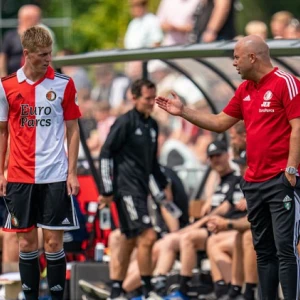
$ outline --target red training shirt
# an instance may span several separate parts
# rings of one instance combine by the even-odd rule
[[[247,136],[247,160],[248,168],[244,176],[246,181],[255,182],[261,182],[269,179],[275,176],[287,167],[291,129],[289,121],[300,116],[300,97],[299,93],[300,87],[300,83],[298,79],[290,74],[276,68],[263,77],[258,84],[249,80],[244,81],[237,90],[234,96],[223,110],[227,115],[240,119],[244,119]]]

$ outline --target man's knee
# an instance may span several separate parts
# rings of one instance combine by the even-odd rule
[[[157,239],[157,235],[155,231],[151,228],[146,230],[139,236],[138,241],[139,246],[150,247],[152,247]]]
[[[63,247],[63,231],[52,231],[44,230],[44,246],[45,252],[54,253],[61,250]]]
[[[37,231],[34,229],[29,232],[19,233],[17,233],[19,245],[19,250],[22,252],[29,252],[34,251],[38,249],[38,240]]]

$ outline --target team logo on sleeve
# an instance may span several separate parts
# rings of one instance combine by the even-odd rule
[[[273,95],[271,91],[269,89],[264,95],[264,99],[265,101],[269,101],[272,97]]]
[[[56,98],[56,93],[55,92],[51,90],[52,91],[48,91],[46,95],[47,100],[52,101],[54,101]]]

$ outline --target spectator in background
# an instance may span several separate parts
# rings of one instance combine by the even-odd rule
[[[126,49],[132,49],[159,46],[163,39],[163,33],[160,27],[158,18],[147,10],[148,0],[129,0],[130,10],[131,15],[133,18],[129,24],[125,36],[124,45]]]
[[[84,67],[76,66],[62,66],[61,69],[62,73],[72,78],[74,82],[77,93],[79,106],[80,104],[81,106],[82,101],[86,100],[90,98],[91,87],[92,85],[87,72]],[[61,56],[72,55],[74,54],[73,50],[65,48],[58,52],[56,56]]]
[[[284,37],[284,32],[286,28],[289,24],[293,18],[293,14],[287,11],[280,11],[272,15],[270,26],[272,37],[275,39],[280,39]]]
[[[300,23],[298,19],[292,19],[291,21],[285,29],[284,32],[284,36],[282,36],[286,39],[300,39]]]
[[[161,0],[157,13],[160,23],[160,25],[165,34],[163,42],[163,45],[167,46],[171,45],[186,44],[188,41],[188,37],[193,28],[193,16],[197,6],[201,0],[184,0],[186,1],[178,0]]]
[[[7,31],[4,35],[1,49],[0,54],[0,76],[2,77],[17,71],[24,63],[23,52],[21,43],[20,36],[25,30],[32,26],[38,25],[43,27],[48,30],[51,35],[53,41],[55,40],[54,33],[45,25],[41,24],[41,20],[42,12],[38,6],[29,4],[31,5],[25,5],[20,8],[18,12],[18,27],[15,29]]]
[[[93,156],[98,157],[100,153],[101,148],[104,143],[112,125],[115,121],[116,117],[111,115],[110,108],[110,106],[108,102],[103,101],[101,102],[94,103],[93,116],[97,123],[97,129],[92,131],[88,140],[87,139],[87,144]]]
[[[255,35],[259,36],[263,39],[266,40],[268,36],[268,30],[267,26],[264,22],[256,20],[255,20],[248,22],[245,27],[245,31],[246,35]]]
[[[108,101],[113,111],[118,114],[121,107],[125,102],[126,97],[126,93],[129,87],[130,83],[130,79],[123,75],[119,75],[115,73],[114,69],[112,64],[102,64],[97,66],[95,70],[96,80],[96,85],[91,92],[91,96],[92,100],[99,102],[104,101]]]
[[[200,0],[194,15],[194,25],[192,33],[190,36],[190,42],[206,42],[204,43],[212,42],[216,40],[229,40],[234,38],[236,34],[235,32],[234,19],[234,0]]]

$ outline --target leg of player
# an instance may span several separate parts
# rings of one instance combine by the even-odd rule
[[[141,276],[142,282],[143,295],[147,298],[152,290],[152,286],[151,282],[153,269],[152,266],[152,248],[157,238],[156,232],[152,228],[148,228],[141,233],[138,238],[137,243],[137,259],[140,272]]]
[[[37,229],[35,228],[28,232],[22,232],[17,234],[19,242],[19,266],[23,291],[27,300],[34,300],[38,299],[39,289],[40,272],[38,256],[38,240]]]
[[[47,262],[47,276],[49,288],[52,300],[62,300],[64,291],[66,274],[66,262],[65,253],[63,247],[63,230],[53,230],[43,229],[44,246],[45,254]]]

